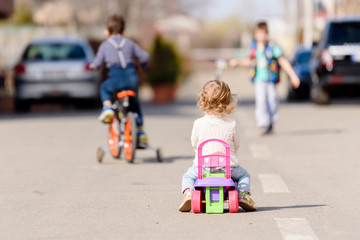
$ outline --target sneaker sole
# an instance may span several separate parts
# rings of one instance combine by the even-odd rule
[[[179,211],[182,212],[190,212],[191,210],[191,199],[186,200],[179,208]]]
[[[259,131],[258,135],[260,136],[264,136],[268,134],[268,132],[266,131]]]
[[[244,202],[240,200],[239,202],[239,206],[245,210],[246,211],[256,211],[257,209],[257,207],[256,206],[252,206],[250,205],[246,202]]]
[[[102,122],[108,123],[112,121],[112,116],[113,118],[114,114],[105,114],[107,115],[103,116],[102,115],[98,117],[98,120]]]

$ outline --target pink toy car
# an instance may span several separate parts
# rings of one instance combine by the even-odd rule
[[[224,203],[229,203],[229,212],[234,213],[238,212],[239,206],[238,192],[235,183],[231,178],[230,157],[230,146],[225,142],[218,139],[210,139],[201,143],[198,148],[198,179],[195,183],[195,189],[192,194],[191,205],[193,213],[199,213],[203,210],[207,213],[224,213]],[[224,145],[225,149],[225,155],[218,154],[206,155],[202,155],[203,146],[209,142],[218,142]],[[203,168],[206,167],[210,168],[213,167],[220,167],[225,165],[226,173],[212,173],[211,171],[203,174]]]

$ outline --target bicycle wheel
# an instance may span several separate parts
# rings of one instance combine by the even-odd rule
[[[137,146],[137,127],[134,113],[130,112],[128,112],[126,118],[125,128],[124,135],[125,140],[124,144],[124,148],[125,158],[129,163],[133,162],[135,158],[135,153]]]
[[[109,125],[109,130],[108,143],[110,150],[111,155],[116,159],[119,159],[121,154],[121,147],[119,146],[120,136],[119,122],[118,118],[114,115],[112,121]]]
[[[163,162],[163,158],[161,152],[162,151],[158,148],[157,150],[156,148],[156,157],[158,162]]]

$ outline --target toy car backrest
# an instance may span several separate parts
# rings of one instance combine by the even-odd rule
[[[226,165],[226,157],[225,155],[220,153],[219,154],[215,153],[217,154],[205,155],[202,156],[203,159],[202,166],[213,167],[227,166]]]
[[[230,148],[228,144],[226,142],[219,139],[208,139],[200,144],[198,147],[198,178],[201,179],[203,178],[203,167],[206,166],[210,167],[225,166],[226,168],[226,178],[229,179],[231,178],[230,159]],[[225,155],[220,154],[204,155],[203,154],[203,148],[205,144],[206,144],[210,142],[218,142],[222,144],[225,148]]]

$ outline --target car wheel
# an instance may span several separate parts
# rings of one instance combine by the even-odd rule
[[[15,99],[15,112],[29,112],[31,104],[30,101],[27,100],[23,100]]]
[[[84,109],[97,109],[101,107],[101,103],[99,98],[90,98],[88,99],[75,99],[73,103],[76,108],[79,109],[83,110]]]
[[[299,98],[296,93],[294,89],[292,87],[290,82],[289,84],[287,96],[287,100],[290,101],[297,100]]]
[[[316,75],[314,75],[312,81],[310,92],[310,95],[311,101],[317,104],[322,104],[320,105],[329,104],[330,102],[330,97],[328,92],[321,86],[319,77]]]

